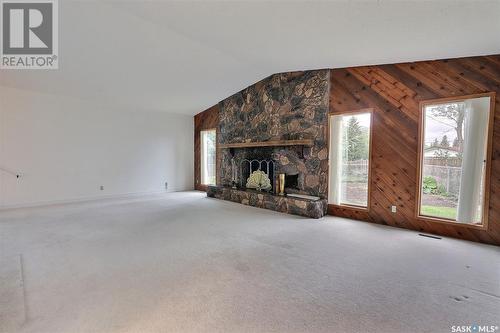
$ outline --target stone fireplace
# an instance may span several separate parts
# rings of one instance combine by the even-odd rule
[[[327,122],[329,95],[329,70],[324,70],[276,74],[220,102],[218,137],[218,184],[206,190],[210,196],[275,210],[312,217],[322,217],[326,212],[327,180],[328,167]],[[273,187],[270,192],[262,192],[245,189],[245,185],[249,172],[242,166],[245,161],[273,161],[273,169],[270,176]],[[285,174],[285,191],[287,196],[276,196],[275,179],[279,173]],[[233,188],[233,180],[236,180],[237,189]],[[299,194],[304,197],[291,196]]]

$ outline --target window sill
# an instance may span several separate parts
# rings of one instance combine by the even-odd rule
[[[368,207],[362,206],[351,205],[341,204],[340,205],[336,204],[330,204],[329,202],[328,206],[338,209],[345,209],[363,212],[369,212],[369,211]]]
[[[480,224],[472,224],[457,222],[452,220],[435,217],[421,215],[417,215],[417,219],[424,222],[437,223],[445,224],[455,226],[474,229],[479,230],[485,230],[488,228],[487,227],[486,223]]]

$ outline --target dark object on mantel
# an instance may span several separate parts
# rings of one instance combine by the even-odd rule
[[[313,200],[293,197],[281,196],[272,193],[245,189],[234,189],[230,187],[208,185],[207,188],[207,196],[219,199],[231,201],[256,207],[268,209],[280,212],[303,216],[313,218],[320,218],[327,214],[327,202],[325,199]]]
[[[312,139],[302,139],[298,140],[275,140],[256,142],[233,143],[225,144],[221,144],[217,147],[222,148],[240,148],[263,147],[298,146],[312,147],[314,143]]]

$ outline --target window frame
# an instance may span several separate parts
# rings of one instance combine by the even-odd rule
[[[492,144],[493,146],[493,130],[495,114],[495,102],[496,92],[487,92],[482,93],[423,100],[419,102],[419,113],[418,136],[417,171],[415,216],[417,220],[425,222],[438,223],[475,229],[487,230],[488,226],[491,176]],[[484,183],[484,197],[482,211],[482,217],[481,224],[464,223],[445,218],[428,216],[421,214],[422,184],[423,161],[424,151],[425,112],[425,107],[430,105],[457,102],[463,102],[467,100],[482,97],[490,97],[490,112],[488,122],[488,130],[486,148],[486,163],[483,181]]]
[[[217,184],[217,168],[218,160],[217,156],[218,154],[217,133],[217,128],[208,128],[199,131],[200,149],[199,153],[200,165],[200,170],[199,168],[200,176],[200,186],[204,187],[205,188],[209,186],[216,186]],[[216,163],[215,172],[215,183],[213,184],[207,184],[203,183],[203,147],[202,149],[203,141],[203,132],[211,132],[211,131],[215,132],[215,165]]]
[[[370,211],[371,203],[371,195],[372,173],[372,148],[373,128],[374,108],[362,108],[364,109],[353,110],[344,112],[332,113],[328,113],[328,134],[327,139],[328,154],[330,157],[330,123],[331,117],[336,116],[347,116],[368,113],[370,114],[370,124],[369,131],[370,129],[368,144],[368,174],[367,199],[367,203],[366,207],[358,205],[350,204],[333,204],[328,202],[328,206],[336,208],[353,210],[367,213]],[[328,183],[328,187],[330,187],[330,172],[329,172]],[[329,160],[329,171],[331,166],[330,159]]]

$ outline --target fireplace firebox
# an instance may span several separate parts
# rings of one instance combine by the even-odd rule
[[[298,181],[299,177],[299,174],[285,174],[285,192],[288,188],[288,190],[300,190]]]

